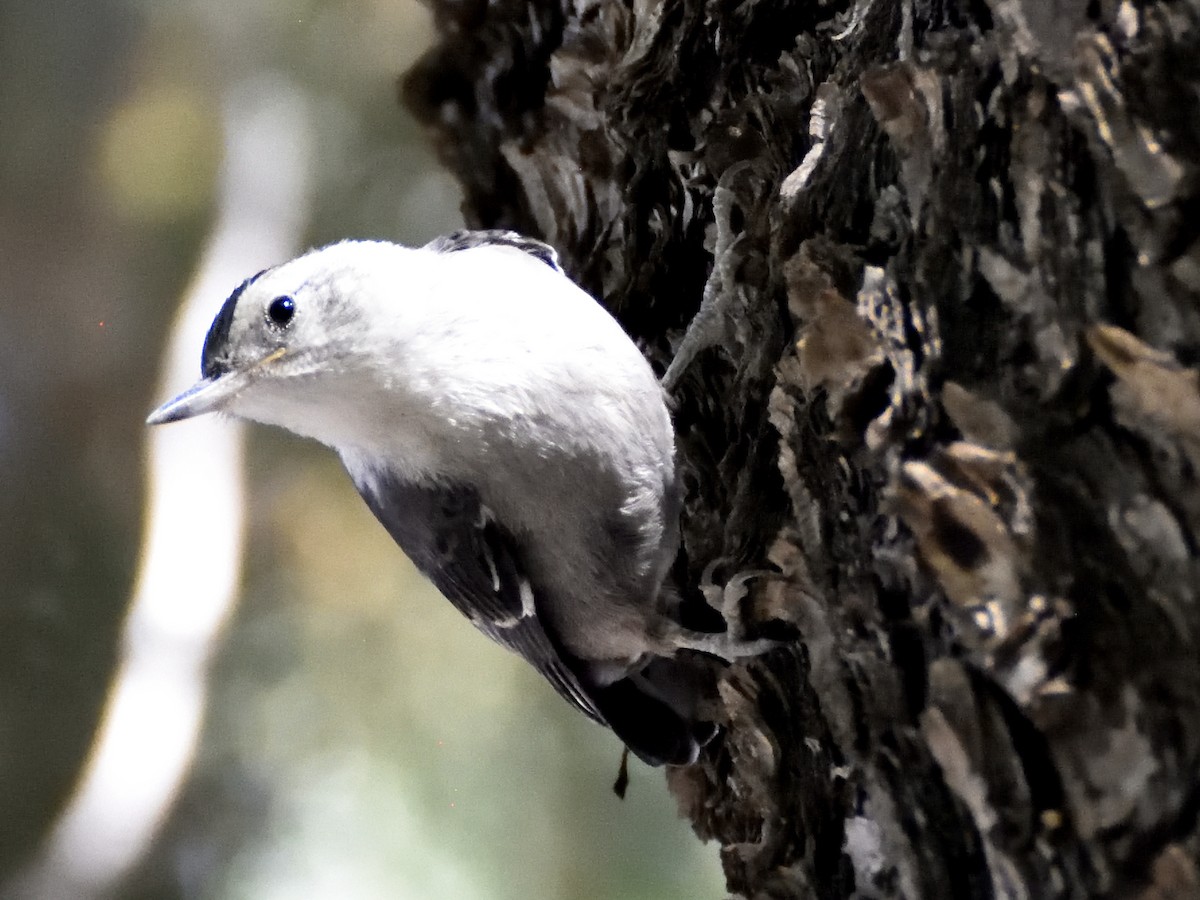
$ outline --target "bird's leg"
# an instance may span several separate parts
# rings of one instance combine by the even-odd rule
[[[773,639],[741,640],[731,638],[727,632],[719,633],[702,633],[677,626],[663,637],[672,654],[680,650],[690,650],[703,652],[720,658],[728,662],[734,662],[740,659],[764,654],[781,646],[781,642]]]

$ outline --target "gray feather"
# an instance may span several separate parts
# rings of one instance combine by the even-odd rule
[[[386,472],[357,477],[355,485],[379,521],[420,570],[478,629],[496,642],[522,656],[571,703],[600,724],[608,724],[567,659],[548,634],[537,612],[537,595],[524,570],[517,550],[518,544],[479,501],[476,491],[461,486],[413,484]]]

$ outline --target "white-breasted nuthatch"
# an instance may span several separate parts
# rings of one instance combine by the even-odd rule
[[[335,448],[370,509],[421,571],[483,633],[526,659],[572,704],[616,733],[639,757],[653,764],[692,762],[715,730],[698,709],[700,673],[675,653],[684,647],[730,656],[721,637],[688,631],[677,621],[678,599],[663,584],[677,552],[679,503],[672,424],[661,388],[646,360],[612,317],[562,272],[551,247],[509,232],[465,230],[414,249],[383,242],[346,241],[320,249],[249,278],[226,299],[204,342],[200,382],[150,415],[152,425],[217,411],[286,428]]]

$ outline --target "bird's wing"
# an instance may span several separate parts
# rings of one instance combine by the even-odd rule
[[[377,518],[418,568],[481,632],[528,661],[571,703],[600,724],[608,724],[591,697],[539,620],[537,591],[525,573],[515,540],[493,517],[472,489],[447,485],[415,484],[387,474],[371,473],[353,477],[358,490]]]

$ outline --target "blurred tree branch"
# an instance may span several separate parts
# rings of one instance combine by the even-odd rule
[[[1032,0],[685,3],[435,2],[442,41],[405,80],[405,94],[465,187],[467,224],[539,233],[559,249],[574,276],[612,308],[664,370],[703,297],[710,328],[674,391],[688,490],[682,563],[694,585],[712,560],[724,578],[771,561],[783,577],[755,582],[748,614],[795,625],[802,639],[764,659],[729,669],[722,686],[728,729],[697,765],[667,774],[698,834],[720,841],[730,890],[756,897],[1200,896],[1200,674],[1197,539],[1200,534],[1200,217],[1200,3],[1183,2],[1043,4]]]
[[[0,898],[19,900],[81,900],[109,896],[152,847],[192,769],[209,692],[208,669],[222,631],[237,602],[244,544],[243,439],[240,425],[204,420],[146,433],[148,498],[137,576],[122,627],[118,658],[90,747],[71,792],[34,856],[14,876],[0,881]],[[225,155],[220,174],[216,216],[192,280],[181,301],[162,364],[160,396],[169,395],[194,379],[196,352],[211,321],[213,299],[249,272],[295,253],[309,217],[312,130],[306,97],[282,78],[265,73],[236,82],[225,90]]]

